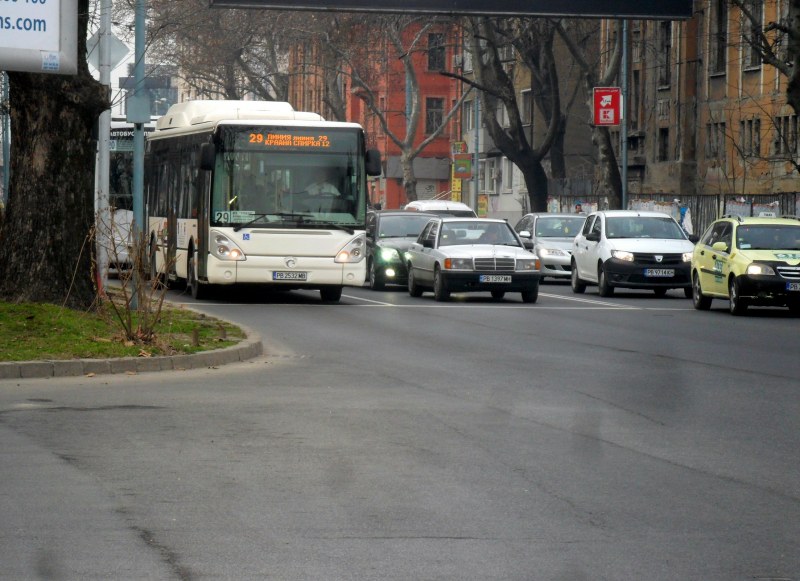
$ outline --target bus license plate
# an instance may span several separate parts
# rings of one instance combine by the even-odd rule
[[[273,274],[273,280],[290,281],[306,281],[308,272],[288,271],[274,271]]]
[[[645,269],[644,273],[646,277],[674,277],[675,273],[674,269]]]
[[[511,283],[513,278],[509,275],[480,275],[478,280],[482,283]]]
[[[800,291],[800,283],[794,282],[790,282],[786,284],[786,290],[789,291]]]

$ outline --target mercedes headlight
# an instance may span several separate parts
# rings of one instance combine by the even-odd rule
[[[517,259],[516,264],[516,271],[526,271],[530,272],[539,270],[539,260],[535,259]]]
[[[448,258],[444,260],[444,268],[450,270],[473,270],[473,262],[471,258]]]

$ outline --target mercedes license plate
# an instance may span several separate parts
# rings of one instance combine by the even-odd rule
[[[789,291],[800,291],[800,283],[796,282],[788,282],[786,285],[786,290]]]
[[[509,275],[480,275],[478,280],[482,283],[511,283],[513,278]]]
[[[675,273],[674,269],[668,269],[648,268],[650,269],[645,269],[644,273],[646,277],[674,277]]]
[[[273,280],[288,281],[306,281],[308,272],[296,271],[274,271],[273,274]]]

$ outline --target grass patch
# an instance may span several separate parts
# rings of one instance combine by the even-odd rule
[[[86,358],[143,357],[192,353],[221,348],[235,344],[245,338],[243,331],[236,326],[188,309],[166,305],[162,309],[159,322],[155,327],[155,339],[147,343],[138,343],[127,340],[107,304],[95,311],[83,312],[48,304],[29,303],[13,304],[0,302],[0,361],[18,361],[52,359],[60,360]]]

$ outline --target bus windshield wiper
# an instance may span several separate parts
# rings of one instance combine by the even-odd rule
[[[350,226],[340,223],[323,220],[315,219],[317,220],[309,220],[304,223],[308,225],[323,226],[330,227],[342,230],[350,234],[354,234],[354,230],[353,226]]]
[[[249,221],[245,223],[234,226],[233,231],[237,232],[243,228],[247,227],[253,224],[257,221],[266,217],[270,215],[269,213],[258,213],[254,218]]]

